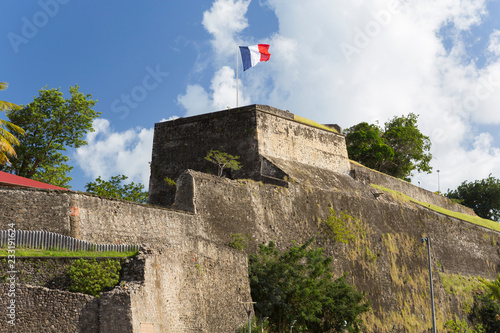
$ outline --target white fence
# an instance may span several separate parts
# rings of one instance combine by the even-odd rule
[[[46,231],[28,231],[18,230],[14,231],[0,230],[0,246],[4,247],[9,245],[9,241],[14,242],[16,248],[23,248],[60,249],[64,249],[74,251],[115,251],[120,252],[135,251],[140,249],[140,245],[120,244],[96,244],[55,233]]]

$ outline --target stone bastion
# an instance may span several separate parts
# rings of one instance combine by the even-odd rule
[[[432,262],[439,329],[449,318],[466,316],[462,306],[469,300],[464,295],[449,292],[449,277],[460,276],[468,281],[477,276],[495,278],[499,272],[499,252],[500,236],[498,232],[431,209],[430,204],[473,216],[472,210],[452,203],[444,197],[366,168],[348,160],[344,138],[338,129],[324,128],[285,111],[262,105],[250,106],[156,124],[151,166],[150,203],[145,205],[72,191],[0,188],[0,223],[5,226],[13,222],[17,230],[47,230],[95,243],[144,244],[146,250],[128,264],[140,268],[138,274],[123,276],[120,285],[97,298],[18,281],[18,316],[14,332],[234,332],[248,318],[240,302],[251,300],[247,274],[247,254],[256,252],[259,244],[275,241],[279,249],[286,249],[295,241],[301,243],[311,238],[331,256],[336,275],[348,272],[350,281],[371,300],[373,310],[365,319],[369,332],[389,332],[395,323],[407,332],[426,332],[429,324],[427,253],[419,238],[430,235],[432,242]],[[212,148],[240,156],[243,168],[224,177],[216,177],[214,166],[203,159]],[[328,236],[325,221],[331,215],[348,217],[344,222],[353,236],[348,243],[340,243]],[[227,246],[234,235],[244,235],[249,240],[243,252]],[[377,184],[428,204],[417,204],[376,188],[371,184]],[[8,327],[6,313],[0,313],[0,328]],[[0,309],[6,309],[7,298],[1,297]],[[173,186],[164,180],[168,177],[176,182]],[[2,295],[8,286],[2,283]]]

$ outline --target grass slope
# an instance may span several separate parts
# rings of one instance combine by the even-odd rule
[[[478,225],[497,231],[500,231],[500,223],[495,222],[491,220],[481,218],[476,216],[472,216],[465,214],[448,210],[444,208],[431,204],[419,201],[412,198],[400,192],[389,189],[379,185],[371,184],[371,186],[380,190],[390,193],[394,196],[408,202],[412,202],[437,212],[443,214],[472,223]]]
[[[294,120],[302,123],[325,130],[335,133],[337,133],[339,132],[335,129],[318,123],[312,120],[295,115],[294,116]]]

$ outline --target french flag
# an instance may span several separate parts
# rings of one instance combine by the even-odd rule
[[[241,54],[243,66],[244,71],[254,66],[258,63],[264,61],[268,61],[270,58],[269,48],[270,44],[260,44],[252,46],[239,46]]]

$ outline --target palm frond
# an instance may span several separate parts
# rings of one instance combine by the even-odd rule
[[[13,146],[19,145],[19,140],[15,137],[13,133],[23,135],[25,134],[25,131],[20,127],[6,120],[0,119],[0,165],[11,164],[7,156],[15,157],[17,156]],[[0,111],[4,111],[19,108],[16,104],[4,101],[0,101]],[[6,82],[0,82],[0,90],[4,90],[7,89],[8,85]]]
[[[5,120],[0,119],[0,128],[4,128],[9,131],[13,133],[21,135],[25,135],[25,131],[21,127],[10,122]]]
[[[2,111],[14,109],[18,108],[19,106],[13,103],[8,102],[4,101],[0,101],[0,111]]]

